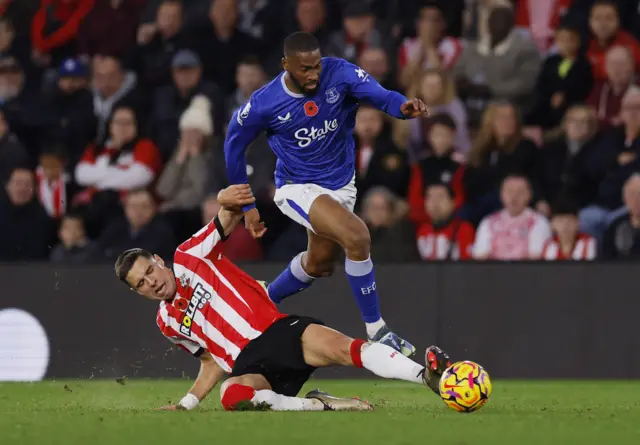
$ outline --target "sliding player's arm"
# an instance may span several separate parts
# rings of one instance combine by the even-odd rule
[[[200,356],[201,364],[199,373],[194,383],[188,392],[181,400],[178,404],[161,407],[160,410],[191,410],[199,405],[216,385],[225,375],[225,371],[219,366],[208,352],[205,352]]]
[[[234,113],[227,130],[224,146],[225,159],[228,179],[231,184],[248,184],[245,154],[248,147],[265,127],[263,120],[257,108],[255,99],[252,97],[245,105]],[[260,220],[260,216],[254,203],[242,206],[242,210],[245,214],[245,224],[251,235],[255,238],[261,237],[266,230]]]
[[[345,62],[342,67],[342,77],[346,82],[349,88],[350,95],[360,101],[367,102],[382,111],[398,119],[403,119],[414,118],[428,113],[426,105],[418,98],[408,99],[403,95],[397,92],[388,90],[383,87],[372,77],[361,68],[351,63]]]

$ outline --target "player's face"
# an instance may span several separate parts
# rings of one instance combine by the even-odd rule
[[[290,79],[303,94],[312,95],[316,93],[320,80],[320,76],[322,68],[321,63],[321,54],[319,49],[311,52],[297,53],[293,56],[287,57],[283,60],[284,69],[288,72]]]
[[[175,295],[176,289],[176,285],[174,276],[170,269],[166,268],[163,260],[159,256],[155,255],[152,259],[141,257],[138,258],[127,275],[126,280],[133,290],[144,297],[154,300],[166,300],[171,298]]]

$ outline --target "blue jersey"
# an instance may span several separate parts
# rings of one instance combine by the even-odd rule
[[[233,184],[248,183],[245,156],[246,149],[261,131],[265,131],[271,148],[277,157],[275,176],[275,185],[312,183],[335,191],[350,182],[355,174],[355,143],[352,135],[355,124],[355,116],[359,101],[368,103],[394,117],[404,119],[399,107],[407,100],[403,95],[386,89],[361,68],[342,59],[326,57],[322,59],[320,82],[314,95],[307,95],[291,92],[285,83],[285,72],[254,93],[246,104],[235,111],[228,126],[224,149],[228,179]]]

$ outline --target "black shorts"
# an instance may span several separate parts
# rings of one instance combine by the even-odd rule
[[[261,335],[247,344],[237,357],[230,376],[240,376],[248,374],[259,374],[265,377],[274,392],[288,396],[296,396],[304,384],[314,372],[316,368],[305,363],[302,349],[301,336],[310,324],[325,325],[319,320],[309,317],[291,315],[279,320],[274,323]]]

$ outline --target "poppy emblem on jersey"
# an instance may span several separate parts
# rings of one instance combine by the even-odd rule
[[[304,104],[304,109],[306,116],[311,117],[316,116],[318,112],[318,107],[314,101],[309,101]]]
[[[188,305],[188,303],[186,299],[179,297],[176,296],[174,300],[174,305],[178,310],[183,311],[187,309]]]
[[[335,103],[339,100],[340,96],[340,94],[335,87],[331,88],[325,92],[326,96],[326,102],[330,104],[334,104]]]

